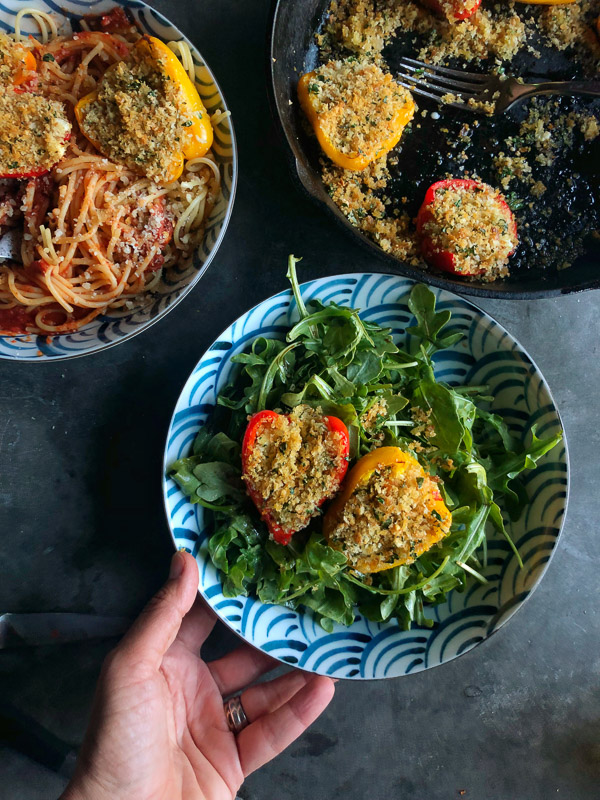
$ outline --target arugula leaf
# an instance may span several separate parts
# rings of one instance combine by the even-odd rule
[[[245,496],[243,485],[240,478],[239,470],[224,462],[203,462],[193,467],[193,475],[198,481],[198,485],[195,491],[195,496],[201,500],[213,503],[227,499],[231,499],[236,502],[242,501]]]
[[[205,461],[219,461],[224,462],[233,466],[239,466],[241,454],[241,447],[239,443],[233,440],[223,432],[219,432],[213,435],[205,425],[200,430],[195,439],[193,445],[193,454],[200,457]]]
[[[520,453],[507,452],[502,458],[494,459],[493,467],[489,472],[489,481],[491,486],[496,486],[501,489],[506,488],[509,481],[513,479],[524,470],[534,468],[538,460],[557,445],[562,439],[562,433],[558,432],[554,435],[545,439],[541,439],[536,436],[537,425],[531,427],[531,443]]]
[[[356,354],[346,371],[347,379],[352,383],[358,385],[365,385],[371,383],[377,379],[382,372],[382,363],[380,357],[376,352],[370,351],[361,351]]]
[[[408,328],[407,332],[427,343],[426,351],[428,355],[436,350],[448,348],[464,337],[462,333],[448,334],[444,337],[439,335],[441,331],[450,320],[451,314],[450,310],[436,312],[436,298],[432,291],[423,284],[417,284],[411,291],[408,303],[410,309],[417,319],[417,325]]]
[[[413,404],[419,406],[426,412],[430,412],[429,421],[436,433],[429,441],[443,452],[451,455],[460,449],[466,432],[464,406],[458,402],[459,396],[442,384],[431,381],[421,381],[413,396]]]

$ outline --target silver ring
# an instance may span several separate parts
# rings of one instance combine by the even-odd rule
[[[231,731],[235,734],[240,733],[243,729],[249,725],[249,721],[243,708],[240,695],[237,695],[224,702],[223,706],[228,726]]]

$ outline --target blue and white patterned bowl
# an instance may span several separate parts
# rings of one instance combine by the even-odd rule
[[[148,294],[133,311],[117,312],[101,315],[77,332],[55,336],[47,340],[45,336],[19,335],[0,336],[0,359],[26,361],[59,360],[97,352],[127,340],[149,327],[167,314],[194,286],[211,263],[224,237],[233,206],[237,176],[237,157],[233,127],[230,117],[224,117],[216,127],[213,152],[221,173],[221,193],[207,221],[204,238],[191,260],[173,267],[164,272],[160,283],[152,294]],[[163,16],[140,0],[4,0],[0,4],[0,31],[12,33],[17,13],[24,8],[41,10],[51,14],[56,22],[61,34],[72,33],[71,23],[85,15],[105,13],[119,5],[131,13],[141,31],[157,37],[166,42],[184,40],[190,45],[195,65],[196,86],[209,113],[228,110],[222,93],[212,73],[195,47],[182,33]],[[31,17],[25,17],[21,24],[22,32],[39,37],[39,28]]]
[[[200,569],[200,592],[219,617],[237,634],[277,659],[309,671],[341,678],[366,679],[395,677],[427,669],[456,658],[490,636],[510,619],[540,581],[558,540],[566,508],[568,487],[568,459],[565,441],[546,455],[525,478],[531,501],[518,522],[510,524],[509,529],[525,564],[521,570],[505,539],[493,535],[488,546],[487,585],[475,581],[464,593],[452,592],[446,603],[428,611],[437,624],[431,629],[400,630],[395,622],[377,624],[360,617],[349,629],[338,625],[328,634],[315,622],[311,611],[296,612],[284,607],[263,604],[255,598],[224,598],[219,574],[210,561],[202,506],[191,504],[171,479],[164,478],[164,499],[170,529],[176,546],[194,554]],[[470,303],[446,291],[435,290],[439,309],[452,310],[451,327],[465,336],[455,347],[436,356],[436,376],[451,384],[488,384],[494,398],[493,409],[509,422],[515,435],[525,437],[531,425],[536,423],[539,436],[552,434],[561,429],[560,417],[543,376],[522,347],[496,321]],[[258,335],[282,339],[298,316],[291,292],[282,292],[256,306],[233,323],[204,354],[185,385],[171,421],[164,459],[165,472],[170,463],[187,454],[199,429],[211,416],[218,393],[227,385],[232,369],[230,357],[247,349]],[[403,277],[378,274],[348,274],[313,281],[302,285],[303,300],[316,299],[362,309],[361,317],[391,328],[396,342],[406,343],[405,329],[414,323],[406,301],[413,282]]]

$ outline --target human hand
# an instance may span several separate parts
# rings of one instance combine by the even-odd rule
[[[296,671],[243,690],[242,703],[250,724],[235,736],[229,729],[223,708],[223,698],[239,691],[276,666],[278,662],[246,644],[218,660],[205,664],[199,653],[217,618],[197,595],[198,571],[194,557],[180,551],[173,558],[169,580],[151,601],[103,666],[91,717],[74,776],[60,800],[222,800],[234,798],[245,777],[280,753],[320,715],[334,695],[333,680]]]

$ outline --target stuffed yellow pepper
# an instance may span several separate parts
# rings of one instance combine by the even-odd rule
[[[413,456],[397,447],[381,447],[362,457],[348,474],[343,490],[330,506],[324,519],[323,533],[331,546],[344,552],[351,567],[362,573],[374,573],[413,561],[438,542],[449,532],[452,520],[451,514],[443,501],[437,481],[427,473]]]
[[[322,150],[336,165],[348,170],[360,171],[390,151],[399,141],[406,126],[412,118],[415,108],[410,92],[395,82],[390,75],[383,72],[378,66],[348,59],[348,61],[333,61],[301,77],[298,86],[298,95],[301,106],[313,128]]]
[[[97,89],[80,100],[74,111],[82,133],[98,150],[111,159],[153,179],[168,182],[176,179],[182,174],[184,161],[205,155],[213,142],[213,132],[209,116],[195,87],[178,58],[163,42],[154,37],[144,36],[134,46],[128,60],[116,64],[106,71]]]

